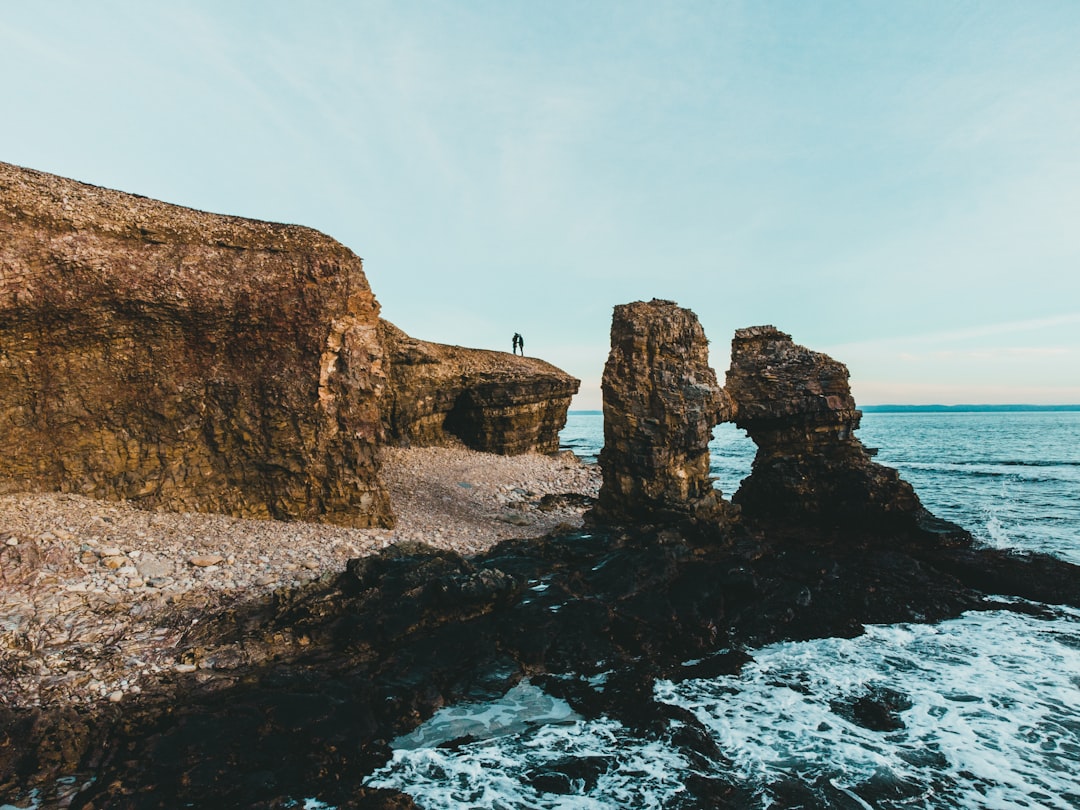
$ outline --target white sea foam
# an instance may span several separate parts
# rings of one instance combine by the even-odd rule
[[[657,699],[688,709],[702,722],[731,764],[712,771],[756,789],[761,809],[770,806],[775,785],[796,780],[814,792],[827,783],[851,805],[879,808],[1075,808],[1080,805],[1080,779],[1075,772],[1080,756],[1080,611],[1064,611],[1050,619],[998,611],[973,613],[936,625],[909,624],[871,627],[859,638],[775,644],[759,651],[740,677],[656,684]],[[583,720],[533,686],[524,685],[500,701],[443,712],[397,744],[393,760],[371,778],[370,785],[408,791],[424,808],[582,808],[665,807],[685,792],[686,779],[696,770],[685,753],[664,740],[640,739],[612,719]],[[890,731],[875,731],[846,719],[840,707],[882,687],[906,699],[895,713],[903,725]],[[577,760],[598,762],[596,779],[569,784],[568,792],[545,793],[534,777],[548,767]],[[435,747],[458,736],[468,729],[474,741],[452,748]]]
[[[513,687],[499,700],[476,704],[461,704],[440,709],[426,722],[413,731],[394,740],[392,744],[393,749],[410,750],[436,747],[445,743],[467,737],[485,740],[522,731],[532,726],[575,722],[580,719],[565,701],[551,697],[526,680]]]
[[[411,735],[395,740],[393,760],[370,778],[368,785],[406,791],[425,809],[481,807],[508,810],[614,810],[628,807],[660,809],[683,790],[683,780],[691,767],[683,755],[661,743],[637,739],[620,724],[610,719],[584,720],[573,713],[569,706],[527,683],[514,688],[502,699],[485,704],[458,706],[450,713],[443,709]],[[593,762],[594,779],[569,778],[564,792],[549,792],[532,784],[531,776],[567,761]],[[450,749],[436,746],[459,737],[466,728],[476,740]],[[543,724],[546,714],[558,719],[555,724]],[[428,745],[416,745],[417,740],[426,740]],[[538,713],[535,707],[547,707]]]
[[[877,798],[876,807],[1069,808],[1080,806],[1080,779],[1075,770],[1080,757],[1080,611],[1063,611],[1058,619],[1045,620],[1008,612],[974,613],[937,625],[871,626],[862,637],[778,644],[759,651],[738,681],[736,693],[725,680],[657,684],[658,698],[694,711],[745,778],[767,787],[786,776],[811,784],[821,777],[836,780],[848,792],[863,795],[871,782],[909,785],[911,794],[894,805]],[[832,706],[870,692],[872,687],[884,687],[909,698],[911,706],[898,714],[905,727],[886,732],[869,730],[840,716]]]

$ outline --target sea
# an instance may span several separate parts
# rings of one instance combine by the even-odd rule
[[[753,659],[738,676],[654,684],[655,698],[687,710],[704,726],[722,755],[718,763],[693,757],[663,739],[641,737],[611,718],[582,718],[567,704],[525,681],[497,701],[446,707],[419,728],[394,742],[394,758],[369,783],[406,791],[422,808],[567,809],[685,808],[689,781],[725,774],[748,788],[747,808],[993,808],[1016,810],[1080,808],[1080,610],[1059,606],[1027,605],[1029,611],[974,611],[940,623],[868,626],[863,636],[779,643],[748,651]],[[1047,412],[865,413],[858,435],[880,463],[897,468],[932,512],[967,528],[983,545],[1044,552],[1080,565],[1080,410]],[[750,470],[755,447],[742,431],[727,423],[716,428],[710,448],[716,484],[728,498]],[[869,693],[899,695],[897,728],[886,731],[867,730],[836,708]],[[561,435],[563,446],[594,462],[603,443],[601,414],[572,411]],[[557,791],[535,775],[552,764],[583,763]],[[474,740],[464,745],[442,746],[467,734]]]

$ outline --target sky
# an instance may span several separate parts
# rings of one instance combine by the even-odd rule
[[[583,380],[575,408],[598,408],[613,305],[656,297],[671,300],[696,312],[710,338],[710,360],[722,381],[735,328],[772,323],[801,343],[847,364],[857,403],[1080,403],[1080,1],[740,2],[433,0],[246,1],[0,0],[0,160],[208,211],[310,226],[333,236],[361,256],[384,317],[418,339],[509,351],[514,331],[525,337],[525,349]]]

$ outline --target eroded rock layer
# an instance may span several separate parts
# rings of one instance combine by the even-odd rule
[[[29,489],[58,490],[178,510],[217,511],[241,516],[315,519],[356,526],[385,525],[391,520],[388,499],[378,477],[376,446],[380,424],[378,404],[384,383],[377,305],[356,255],[336,241],[311,229],[209,214],[0,163],[0,490]]]
[[[388,442],[404,446],[446,445],[459,441],[474,450],[510,455],[532,452],[557,452],[560,431],[564,425],[571,398],[578,391],[579,381],[542,360],[499,352],[432,343],[411,338],[392,324],[382,320],[380,330],[386,361],[387,389],[382,403],[383,423]]]
[[[714,425],[727,418],[727,400],[708,361],[708,342],[695,314],[668,301],[657,299],[616,306],[611,329],[611,349],[602,379],[605,444],[599,458],[604,480],[596,507],[590,514],[593,521],[619,524],[668,522],[688,517],[720,519],[727,506],[711,483],[708,445]]]
[[[731,366],[727,374],[726,389],[734,405],[733,421],[759,446],[751,472],[733,498],[748,518],[797,522],[807,520],[817,523],[866,525],[878,528],[895,522],[911,524],[931,520],[911,486],[894,469],[871,462],[871,455],[854,434],[862,417],[850,392],[847,368],[837,360],[794,343],[789,335],[769,325],[737,330],[732,343]]]

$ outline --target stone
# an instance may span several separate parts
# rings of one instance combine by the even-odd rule
[[[145,579],[154,580],[173,575],[173,564],[150,554],[144,554],[137,561],[135,567],[139,575]]]
[[[385,384],[377,305],[357,255],[333,239],[311,229],[206,213],[0,163],[0,493],[29,490],[73,492],[96,499],[125,499],[145,508],[220,512],[242,517],[316,520],[358,527],[392,525],[390,502],[379,475],[380,398]]]
[[[731,512],[709,475],[709,449],[713,427],[727,416],[727,400],[708,361],[708,342],[695,314],[669,301],[655,300],[615,306],[611,330],[611,349],[602,378],[605,445],[598,458],[604,478],[596,505],[588,514],[589,521],[619,525],[662,524],[689,518],[724,521]]]
[[[201,568],[206,568],[218,565],[224,561],[224,557],[214,554],[210,555],[199,555],[193,556],[188,559],[188,563],[193,566]]]
[[[511,456],[528,452],[553,453],[559,449],[559,432],[565,424],[567,411],[580,381],[542,360],[500,352],[431,343],[411,338],[388,321],[380,321],[380,332],[384,349],[387,383],[382,405],[384,431],[388,442],[400,446],[446,446],[461,442],[471,449]]]

